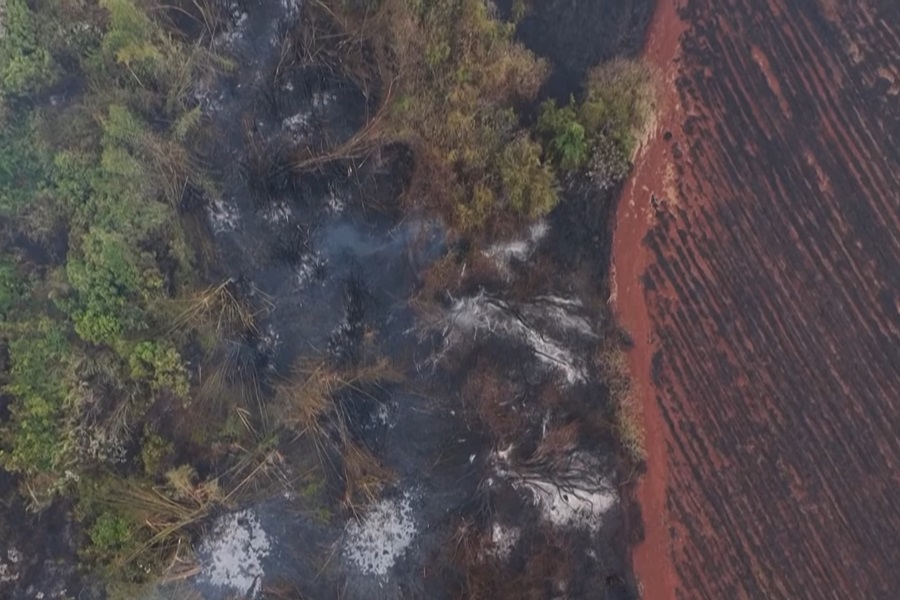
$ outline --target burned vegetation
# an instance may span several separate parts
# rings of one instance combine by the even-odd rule
[[[336,592],[352,597],[519,598],[590,597],[599,589],[612,598],[628,588],[618,483],[642,459],[640,433],[622,417],[629,390],[618,337],[606,311],[605,255],[571,251],[564,223],[579,223],[578,236],[602,236],[610,195],[624,176],[652,109],[649,73],[627,60],[596,68],[567,106],[538,102],[550,65],[515,40],[516,27],[480,0],[270,3],[189,2],[166,5],[128,0],[105,0],[98,6],[8,0],[17,19],[2,43],[0,70],[13,85],[2,93],[3,153],[0,187],[6,256],[0,265],[3,365],[0,458],[16,509],[60,513],[71,526],[65,551],[80,563],[60,576],[84,597],[319,597]],[[39,568],[0,584],[15,594],[41,590]]]

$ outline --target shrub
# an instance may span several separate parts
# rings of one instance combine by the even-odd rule
[[[48,184],[48,160],[35,143],[35,134],[34,119],[15,118],[6,123],[0,122],[0,215],[16,215],[33,200]]]
[[[539,151],[535,157],[515,108],[535,96],[547,73],[547,65],[513,39],[514,25],[497,19],[483,0],[383,0],[376,17],[353,13],[339,18],[348,40],[362,38],[370,43],[382,84],[384,105],[363,135],[326,156],[343,156],[364,144],[406,142],[414,151],[417,165],[408,198],[425,199],[442,209],[458,230],[477,232],[511,219],[542,214],[555,203],[551,174],[542,168]],[[304,160],[300,164],[319,165],[319,161]],[[514,183],[516,177],[525,177],[523,183]]]
[[[179,353],[174,347],[164,342],[152,341],[143,341],[136,345],[129,359],[132,377],[136,379],[150,381],[151,388],[156,391],[167,391],[180,398],[186,399],[189,394],[189,387],[186,370]]]
[[[166,69],[164,49],[160,43],[161,33],[157,25],[131,0],[101,0],[100,5],[109,12],[109,25],[104,35],[101,48],[104,56],[126,67],[140,82],[142,77],[158,75]]]
[[[6,321],[10,314],[14,309],[23,299],[25,295],[26,286],[13,264],[5,258],[0,258],[0,323]]]
[[[0,85],[0,94],[24,95],[32,93],[51,83],[55,76],[55,66],[49,52],[42,44],[38,34],[36,17],[29,8],[25,0],[4,0],[5,10],[2,16],[3,20],[0,24]]]
[[[604,383],[608,388],[613,422],[617,439],[633,463],[639,463],[646,459],[645,446],[645,434],[641,420],[642,415],[640,407],[637,402],[627,362],[627,356],[623,347],[610,336],[601,345],[595,357],[595,362]]]
[[[72,305],[72,314],[76,331],[82,339],[94,343],[114,346],[125,332],[146,328],[144,311],[140,306],[140,300],[154,288],[159,288],[161,281],[158,274],[144,273],[138,263],[143,261],[132,245],[124,236],[107,230],[92,228],[84,238],[80,246],[81,256],[71,256],[67,264],[67,276],[78,296]]]
[[[172,454],[174,450],[173,444],[146,427],[141,445],[141,461],[143,465],[145,473],[150,477],[154,477],[158,475],[166,461]]]
[[[60,466],[67,449],[62,442],[59,420],[67,390],[66,378],[70,353],[69,344],[56,325],[46,318],[33,323],[9,342],[9,354],[11,365],[9,373],[10,382],[3,390],[17,398],[11,406],[13,418],[3,429],[4,444],[8,449],[0,453],[0,462],[5,469],[31,474],[43,471],[51,471]]]
[[[585,98],[579,110],[579,116],[586,129],[596,136],[602,136],[612,140],[626,157],[631,157],[639,140],[653,121],[656,108],[656,100],[651,71],[647,65],[639,60],[617,59],[597,65],[588,74],[585,85]]]
[[[511,209],[517,214],[533,219],[548,213],[558,202],[555,175],[549,166],[541,162],[541,146],[522,134],[505,147],[499,158],[499,173],[503,191]]]
[[[559,108],[553,100],[543,102],[536,127],[536,131],[541,138],[551,159],[558,168],[563,171],[571,171],[580,169],[586,163],[588,156],[588,145],[584,127],[578,120],[578,115],[572,104]]]
[[[607,188],[624,179],[631,168],[631,159],[639,142],[653,122],[656,104],[651,72],[645,64],[635,60],[617,59],[600,65],[590,71],[585,83],[585,91],[580,104],[573,99],[565,106],[559,107],[553,100],[543,103],[536,127],[536,132],[543,145],[545,154],[563,173],[585,169],[599,187]]]
[[[89,532],[92,545],[97,552],[115,556],[130,542],[133,536],[133,528],[131,523],[120,516],[106,510],[95,521]]]

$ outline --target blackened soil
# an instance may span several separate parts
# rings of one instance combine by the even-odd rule
[[[551,61],[554,68],[544,92],[560,101],[568,101],[568,96],[578,90],[587,71],[602,61],[618,56],[633,56],[640,52],[655,4],[654,0],[540,0],[526,3],[531,7],[518,26],[517,35],[528,48]],[[497,4],[505,15],[509,13],[512,0],[503,0]]]

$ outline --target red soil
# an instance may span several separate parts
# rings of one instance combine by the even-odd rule
[[[647,471],[636,484],[635,495],[640,506],[643,522],[644,540],[634,548],[632,561],[645,600],[670,600],[675,595],[675,575],[672,563],[666,511],[666,485],[667,469],[665,429],[650,378],[651,363],[654,350],[651,327],[640,279],[651,258],[642,241],[654,219],[650,193],[664,198],[667,184],[671,184],[671,155],[668,143],[663,140],[665,132],[677,127],[683,116],[675,88],[675,77],[679,52],[678,39],[684,28],[676,13],[676,0],[659,0],[648,34],[643,56],[654,67],[660,83],[659,121],[639,154],[638,166],[624,188],[617,214],[613,250],[613,296],[618,320],[631,334],[634,344],[628,356],[635,392],[634,417],[644,424]]]
[[[638,157],[636,171],[621,200],[614,243],[614,298],[618,316],[636,342],[629,357],[647,434],[648,470],[634,491],[643,515],[645,541],[634,548],[633,563],[647,600],[806,599],[895,600],[900,597],[900,286],[900,4],[892,0],[689,0],[676,16],[675,0],[660,0],[644,55],[666,75],[660,127]]]

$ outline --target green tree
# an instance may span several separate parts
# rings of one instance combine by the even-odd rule
[[[598,65],[589,72],[585,85],[585,98],[579,110],[579,118],[584,127],[595,136],[602,136],[615,144],[624,156],[631,158],[638,140],[652,120],[656,107],[656,100],[651,71],[645,64],[639,61],[624,59],[618,59]]]
[[[556,178],[552,168],[541,160],[541,146],[526,136],[521,134],[505,147],[499,159],[499,171],[503,190],[510,207],[516,214],[530,218],[536,218],[544,215],[554,208],[558,201],[556,186]]]
[[[125,67],[142,87],[147,83],[144,79],[161,75],[167,70],[164,37],[162,31],[154,21],[131,0],[100,0],[100,5],[109,12],[109,24],[102,41],[101,50],[105,58]]]
[[[55,76],[55,65],[49,51],[42,44],[39,38],[36,23],[37,19],[24,0],[5,0],[5,13],[0,28],[0,94],[24,95],[32,93],[52,82]]]
[[[132,377],[150,382],[152,389],[159,391],[168,391],[182,398],[187,398],[189,391],[187,376],[181,357],[176,348],[168,344],[154,341],[143,341],[136,345],[129,359]]]
[[[0,464],[7,469],[31,474],[44,471],[52,471],[61,466],[66,449],[61,442],[59,420],[67,390],[66,377],[70,354],[69,343],[56,324],[44,318],[35,322],[19,324],[17,334],[9,343],[10,368],[10,382],[3,390],[17,398],[11,406],[13,420],[4,427],[3,434],[5,450],[0,452]]]
[[[542,104],[538,121],[536,127],[536,131],[543,141],[547,149],[547,153],[559,169],[566,171],[578,170],[586,164],[588,157],[588,142],[586,137],[585,128],[578,120],[578,114],[573,106],[573,102],[560,109],[553,100],[548,100]]]
[[[49,183],[48,158],[35,143],[36,135],[33,118],[19,115],[4,122],[0,121],[0,214],[9,216],[16,215],[33,201],[37,194],[46,189]]]
[[[132,241],[118,233],[99,228],[91,228],[80,244],[78,254],[69,258],[66,268],[68,279],[78,296],[71,307],[76,332],[87,342],[115,346],[124,333],[146,328],[147,324],[141,300],[161,286],[161,278],[150,270],[142,271],[140,263],[145,262]]]

